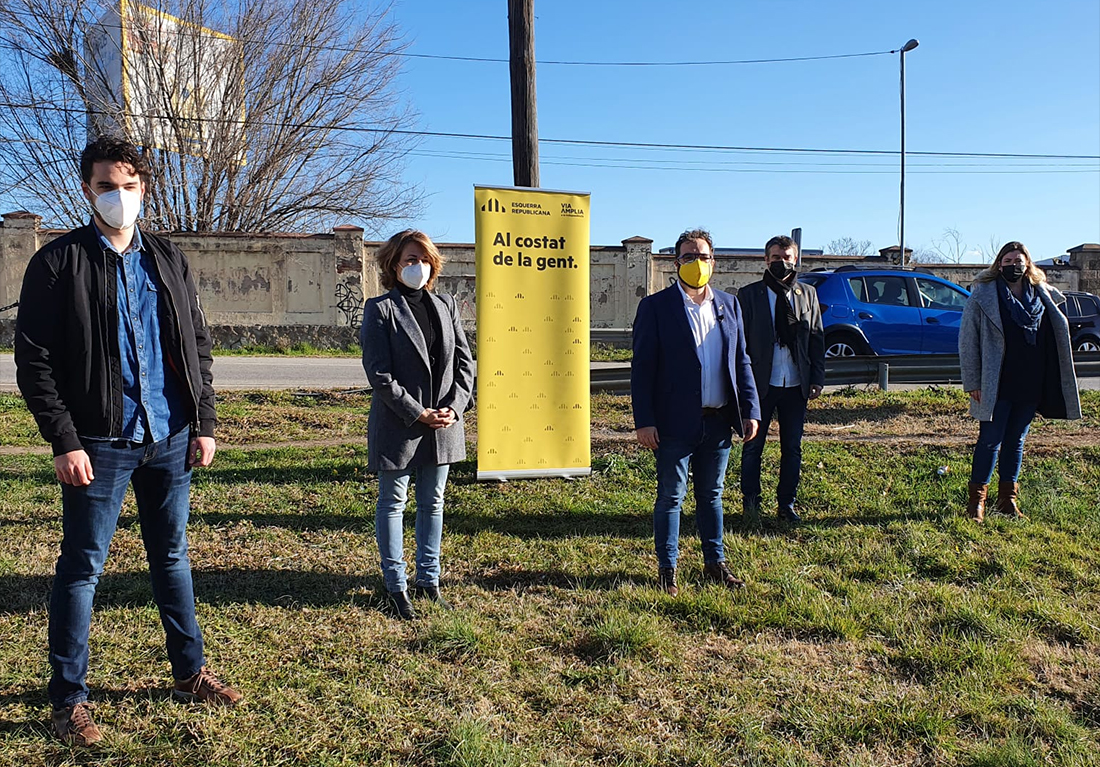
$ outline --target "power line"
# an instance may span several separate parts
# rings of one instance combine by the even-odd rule
[[[898,53],[892,50],[883,51],[782,58],[726,60],[684,61],[667,61],[663,62],[645,61],[579,61],[557,60],[535,60],[538,66],[551,65],[605,67],[675,67],[744,65],[817,61],[879,56]],[[395,53],[394,55],[408,58],[431,59],[456,61],[490,63],[509,63],[508,59],[429,54]]]
[[[24,103],[0,102],[0,108],[15,109],[46,110],[57,112],[84,114],[106,117],[157,120],[176,120],[192,123],[213,123],[246,127],[318,129],[358,133],[377,133],[432,138],[451,138],[467,140],[512,141],[509,136],[452,132],[426,131],[380,127],[313,125],[307,122],[300,123],[272,121],[255,121],[227,118],[197,117],[157,114],[114,113],[73,107],[64,107],[49,103]],[[795,154],[857,156],[861,155],[891,157],[900,154],[897,150],[773,147],[612,141],[585,139],[566,139],[540,138],[540,143],[552,144],[668,151],[729,152],[772,154]],[[1100,160],[1100,155],[908,151],[908,155],[923,157],[1054,160]]]
[[[719,173],[736,173],[769,174],[790,173],[835,175],[897,175],[894,167],[878,166],[882,170],[867,170],[847,169],[853,166],[816,167],[812,165],[796,167],[801,164],[788,164],[784,167],[716,167],[712,165],[691,167],[668,165],[644,165],[628,164],[631,160],[618,161],[607,158],[594,158],[588,162],[576,161],[581,158],[562,159],[543,156],[541,162],[546,165],[634,170]],[[1054,174],[1090,173],[1100,174],[1100,167],[1093,169],[1084,168],[1068,169],[971,169],[948,165],[914,166],[918,168],[935,168],[910,171],[916,174]],[[449,159],[510,163],[511,157],[503,155],[469,156],[465,153],[451,153],[426,150],[410,150],[411,155]]]
[[[675,67],[753,65],[780,63],[793,63],[871,57],[895,54],[898,50],[879,51],[794,57],[728,60],[661,61],[584,61],[562,60],[535,60],[537,66],[632,67]],[[364,51],[364,49],[341,46],[303,43],[291,43],[239,36],[234,36],[224,33],[235,41],[277,46],[291,46],[303,49],[315,49],[346,53],[360,53],[367,52],[403,58],[481,63],[510,63],[508,58],[500,58],[452,55],[411,53],[399,51]],[[225,39],[204,29],[188,30],[187,36]],[[26,11],[8,8],[5,13],[12,16],[38,19],[39,15]],[[94,21],[86,22],[87,26],[115,29],[115,25]],[[189,22],[185,19],[180,20],[201,25],[201,21]]]

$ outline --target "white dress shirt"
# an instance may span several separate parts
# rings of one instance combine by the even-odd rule
[[[779,345],[777,333],[773,349],[773,355],[770,381],[768,386],[779,387],[789,387],[800,386],[801,382],[799,370],[789,348]],[[772,321],[772,327],[775,328],[775,316],[777,296],[770,286],[767,292]]]
[[[694,340],[696,353],[701,366],[701,390],[702,408],[718,408],[724,406],[728,401],[727,378],[724,370],[723,341],[721,331],[718,326],[716,312],[716,304],[710,286],[704,287],[704,300],[697,305],[678,282],[676,283],[684,299],[684,309]]]

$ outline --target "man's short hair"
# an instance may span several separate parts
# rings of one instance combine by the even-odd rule
[[[768,240],[765,246],[765,255],[766,257],[773,246],[778,247],[782,252],[789,248],[793,248],[796,256],[800,253],[798,245],[791,237],[784,235],[777,235]]]
[[[707,230],[700,228],[685,231],[681,234],[676,242],[674,250],[677,258],[680,256],[680,248],[682,244],[688,241],[700,239],[708,243],[713,254],[714,247],[711,235]]]
[[[80,158],[80,166],[81,176],[84,183],[89,183],[92,177],[94,163],[101,162],[122,163],[131,166],[135,174],[139,176],[144,183],[149,181],[151,169],[146,156],[132,143],[123,139],[112,137],[100,137],[88,144],[82,152]]]

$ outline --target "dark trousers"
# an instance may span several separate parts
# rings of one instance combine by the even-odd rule
[[[742,495],[745,503],[759,504],[761,495],[761,458],[773,414],[777,415],[779,424],[781,457],[777,499],[780,508],[793,507],[800,478],[801,460],[801,447],[807,403],[800,387],[778,387],[770,386],[761,401],[761,423],[757,436],[742,447],[740,480]]]

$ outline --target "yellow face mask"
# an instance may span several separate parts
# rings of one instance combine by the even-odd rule
[[[703,288],[709,281],[713,273],[713,269],[712,262],[697,258],[693,261],[681,264],[678,269],[679,278],[688,286],[697,289]]]

